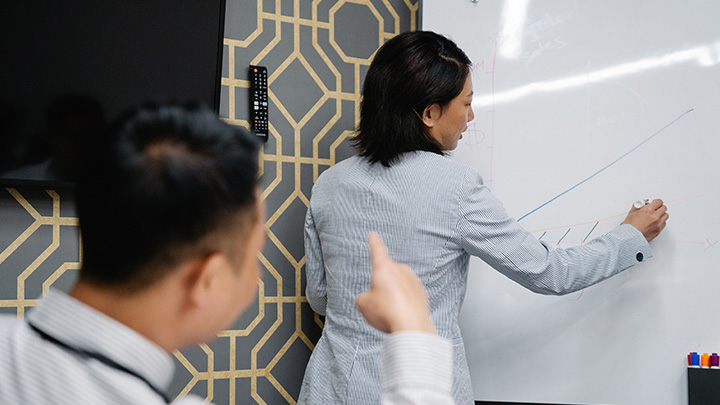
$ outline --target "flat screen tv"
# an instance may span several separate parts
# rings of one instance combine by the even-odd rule
[[[0,16],[0,53],[2,60],[0,78],[0,184],[55,183],[71,185],[75,175],[77,144],[86,145],[99,133],[98,129],[127,108],[149,101],[176,101],[199,100],[218,111],[219,103],[225,10],[225,0],[72,0],[50,1],[24,0],[6,3]]]

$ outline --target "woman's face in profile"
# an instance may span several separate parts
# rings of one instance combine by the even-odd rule
[[[444,150],[453,150],[457,147],[458,141],[462,138],[462,134],[467,128],[467,123],[474,119],[474,114],[472,110],[472,106],[473,86],[471,76],[468,73],[463,90],[442,109],[437,106],[439,112],[439,116],[433,120],[433,124],[429,129],[431,134],[441,145]]]

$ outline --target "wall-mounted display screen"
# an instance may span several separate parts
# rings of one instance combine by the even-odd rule
[[[146,101],[201,100],[218,111],[221,72],[225,0],[114,0],[94,1],[68,0],[60,2],[31,1],[11,2],[4,6],[0,22],[0,54],[3,60],[0,81],[0,183],[54,182],[71,184],[77,169],[78,151],[97,142],[104,124],[127,108]]]

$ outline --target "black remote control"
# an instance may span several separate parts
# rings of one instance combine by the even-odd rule
[[[268,88],[267,81],[268,75],[266,67],[249,65],[250,96],[250,120],[251,128],[263,142],[267,142],[269,130],[268,117]]]

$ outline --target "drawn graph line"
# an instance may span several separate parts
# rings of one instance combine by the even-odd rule
[[[706,251],[711,248],[714,248],[718,243],[718,241],[712,242],[710,242],[706,237],[705,241],[708,245],[705,250]]]
[[[581,299],[584,293],[585,289],[581,289],[583,290],[580,290],[578,295],[575,297],[574,298],[570,296],[572,294],[561,296],[567,301],[577,301]]]
[[[531,230],[530,232],[533,233],[544,232],[539,239],[543,237],[549,231],[553,230],[578,227],[606,221],[612,219],[628,215],[628,212],[623,212],[621,213],[602,218],[584,222],[580,223],[559,225],[558,226],[548,227],[540,229]],[[670,200],[666,200],[665,203],[667,204],[680,201],[685,200],[703,197],[707,197],[709,194],[700,194],[691,196],[677,198]],[[593,228],[586,238],[588,237],[591,232],[596,228],[594,226]],[[705,244],[705,241],[700,243]]]
[[[568,228],[568,229],[565,233],[560,239],[560,240],[557,241],[557,245],[561,245],[560,244],[562,241],[568,234],[571,230],[573,228]]]
[[[573,186],[559,194],[543,204],[522,216],[517,220],[518,222],[537,211],[583,184],[615,164],[633,152],[660,133],[694,110],[693,108],[688,110],[667,124],[634,147],[607,165]]]
[[[595,223],[595,224],[582,241],[583,245],[587,239],[590,235],[595,229],[600,222],[599,221]]]

